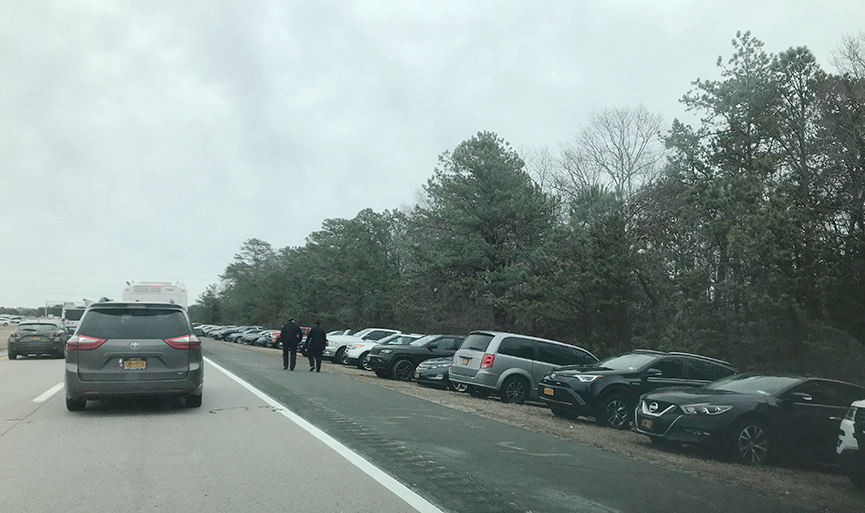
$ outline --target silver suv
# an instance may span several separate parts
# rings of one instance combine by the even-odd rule
[[[194,334],[185,308],[177,304],[106,302],[90,304],[76,333],[67,341],[65,373],[66,406],[69,411],[84,410],[87,399],[100,399],[113,396],[142,395],[172,395],[183,396],[187,407],[199,407],[202,401],[203,373],[201,343]]]
[[[512,333],[475,331],[469,335],[455,354],[449,373],[450,382],[467,384],[469,393],[476,397],[485,397],[494,392],[499,394],[503,401],[521,404],[528,398],[537,399],[537,383],[555,367],[567,365],[586,365],[599,360],[588,351],[579,347],[555,341]]]

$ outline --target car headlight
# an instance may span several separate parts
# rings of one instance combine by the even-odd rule
[[[731,409],[733,406],[723,405],[701,404],[696,404],[692,405],[687,405],[681,406],[681,408],[685,414],[692,415],[715,415],[723,413]]]
[[[365,346],[362,344],[355,344],[350,347],[356,348],[359,348]]]
[[[389,354],[393,352],[393,350],[391,349],[384,349],[380,351],[380,354]]]
[[[574,376],[581,382],[591,382],[602,377],[601,375],[590,375],[578,374]]]

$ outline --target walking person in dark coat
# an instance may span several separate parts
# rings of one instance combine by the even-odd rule
[[[282,326],[280,336],[282,346],[284,369],[294,370],[296,361],[296,356],[298,343],[303,339],[303,334],[301,328],[295,323],[293,318],[290,318],[286,324]]]
[[[314,326],[307,333],[306,349],[310,366],[310,371],[320,372],[322,356],[324,350],[327,342],[325,331],[320,327],[321,321],[316,319]]]

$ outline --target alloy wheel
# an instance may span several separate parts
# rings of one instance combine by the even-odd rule
[[[769,440],[767,432],[760,425],[748,423],[739,432],[737,439],[737,449],[739,456],[743,462],[753,465],[758,465],[765,462],[769,448]]]
[[[606,406],[605,411],[607,424],[616,429],[620,429],[626,425],[628,421],[628,410],[627,406],[623,400],[617,398],[609,401]]]

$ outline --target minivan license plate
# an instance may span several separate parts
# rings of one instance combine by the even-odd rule
[[[141,369],[146,369],[146,360],[141,359],[137,360],[127,360],[123,362],[123,369],[132,369],[136,370]]]
[[[467,358],[462,358],[461,361],[461,365],[468,365],[469,361],[469,359]]]

